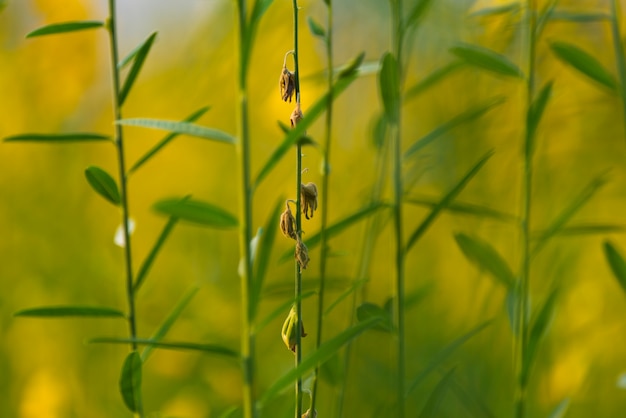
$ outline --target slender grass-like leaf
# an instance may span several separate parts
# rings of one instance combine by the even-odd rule
[[[257,29],[262,17],[273,2],[273,0],[256,0],[254,4],[250,18],[249,23],[243,25],[241,30],[243,30],[241,43],[240,74],[239,73],[240,78],[244,78],[249,68],[249,61]]]
[[[494,16],[511,13],[518,13],[520,9],[520,3],[511,3],[504,5],[484,8],[471,13],[470,16],[475,17],[481,17]]]
[[[460,114],[439,126],[411,145],[405,152],[403,158],[406,160],[414,156],[419,151],[449,131],[458,126],[472,121],[482,116],[490,110],[504,102],[504,98],[500,97],[491,100],[487,103],[476,106]]]
[[[253,188],[257,188],[261,182],[271,171],[298,140],[304,135],[306,131],[327,108],[329,101],[329,95],[334,99],[340,95],[358,76],[354,74],[352,75],[339,78],[333,86],[332,91],[326,94],[317,101],[309,108],[304,113],[304,117],[296,126],[288,132],[282,142],[269,158],[269,159],[261,169],[255,179]]]
[[[595,235],[600,234],[618,233],[622,233],[626,232],[626,225],[604,224],[575,224],[563,227],[558,231],[556,235],[563,236]]]
[[[570,404],[570,398],[565,398],[553,409],[548,418],[561,418],[565,417],[566,414]]]
[[[529,334],[527,347],[525,351],[525,358],[523,362],[520,378],[523,382],[527,382],[530,374],[540,341],[545,335],[553,315],[555,304],[557,300],[558,288],[552,291],[543,304],[532,324]]]
[[[579,23],[592,23],[597,22],[608,21],[611,17],[609,14],[600,12],[581,12],[566,10],[555,10],[551,15],[550,20],[555,21],[561,21]]]
[[[153,207],[157,212],[177,218],[181,220],[205,226],[221,228],[233,228],[237,226],[238,222],[236,217],[223,209],[206,202],[186,198],[182,199],[178,198],[172,198],[159,201]]]
[[[543,8],[539,11],[535,27],[535,39],[539,39],[542,35],[544,29],[546,25],[551,19],[556,7],[558,0],[550,0],[544,3]]]
[[[147,257],[143,262],[137,274],[133,288],[133,291],[136,293],[144,282],[150,269],[160,250],[172,231],[178,220],[178,217],[171,216],[165,226]]]
[[[454,375],[450,382],[450,388],[454,393],[457,398],[461,402],[473,418],[496,418],[495,414],[491,412],[491,411],[482,398],[481,394],[477,393],[468,389],[469,384],[462,384]]]
[[[258,247],[258,257],[256,257],[256,268],[254,272],[254,278],[250,295],[251,313],[251,317],[254,318],[261,298],[262,288],[268,268],[278,228],[276,226],[277,221],[280,217],[281,210],[286,200],[281,196],[277,201],[273,209],[270,213],[265,223]]]
[[[518,219],[513,215],[495,210],[487,207],[459,201],[456,201],[449,204],[444,210],[457,214],[461,214],[492,219],[505,222],[514,222]],[[406,203],[434,208],[438,203],[441,198],[427,196],[413,196],[403,199]]]
[[[118,95],[119,105],[122,106],[130,91],[141,69],[158,33],[154,31],[141,45],[134,56],[133,63],[130,70]]]
[[[342,66],[340,68],[337,73],[337,77],[340,78],[351,77],[357,75],[364,75],[364,66],[363,62],[365,57],[365,52],[361,52],[360,54],[355,57],[350,61]]]
[[[526,136],[527,138],[526,145],[531,153],[534,147],[534,142],[535,134],[540,122],[547,104],[550,98],[553,84],[551,80],[543,87],[529,108],[527,113]]]
[[[506,76],[524,78],[524,74],[520,68],[506,57],[494,51],[480,46],[461,43],[450,49],[450,52],[467,63],[476,67]]]
[[[324,313],[325,316],[329,314],[332,310],[350,295],[365,284],[367,283],[367,279],[360,280],[354,281],[354,283],[334,300],[333,302],[329,304]]]
[[[326,32],[324,28],[310,16],[308,16],[307,21],[310,30],[313,35],[323,39],[327,38],[326,37]]]
[[[439,416],[439,410],[445,396],[450,388],[455,368],[452,368],[445,374],[435,387],[429,396],[418,418],[431,418]]]
[[[145,338],[127,338],[105,337],[90,339],[87,343],[94,343],[98,344],[102,343],[111,344],[124,344],[135,343],[139,345],[150,345],[161,349],[198,351],[213,354],[220,355],[231,358],[238,358],[239,353],[229,348],[213,344],[206,344],[190,342],[166,341],[157,341]]]
[[[557,57],[567,64],[588,77],[613,91],[617,91],[617,83],[613,75],[594,57],[574,44],[566,42],[559,42],[555,41],[550,43],[550,47]]]
[[[576,196],[568,206],[564,208],[552,222],[548,228],[537,238],[533,249],[533,253],[537,253],[551,238],[555,236],[576,213],[585,205],[606,182],[605,177],[601,175],[592,180],[578,196]]]
[[[411,11],[409,13],[407,18],[405,22],[405,30],[408,28],[418,26],[422,18],[430,6],[434,2],[431,0],[418,0]]]
[[[609,241],[604,241],[604,252],[612,272],[617,280],[623,291],[626,293],[626,262],[624,258],[621,253],[615,245]]]
[[[101,21],[76,21],[72,22],[56,23],[44,26],[34,30],[27,34],[25,38],[29,38],[54,34],[58,34],[104,27],[105,23]]]
[[[388,332],[393,332],[393,322],[391,314],[388,310],[370,302],[366,302],[357,307],[356,316],[359,322],[367,321],[373,318],[379,318],[382,320],[373,327],[376,329]]]
[[[477,174],[487,161],[494,153],[490,152],[482,157],[461,179],[433,208],[427,216],[409,238],[404,251],[408,252],[417,241],[425,232],[443,210],[449,206],[456,197],[464,188],[471,179]]]
[[[453,61],[453,62],[443,67],[436,70],[425,78],[417,83],[406,91],[404,98],[407,100],[415,97],[429,88],[433,86],[438,82],[443,80],[449,75],[464,67],[466,64],[462,61]]]
[[[379,89],[385,114],[387,121],[393,124],[397,123],[399,119],[400,105],[400,89],[399,84],[397,63],[395,57],[390,53],[385,53],[381,59],[381,69],[379,75]]]
[[[199,290],[198,286],[193,286],[190,290],[185,293],[162,323],[153,334],[149,340],[160,342],[174,324],[189,303]],[[153,351],[155,347],[154,345],[146,345],[141,354],[141,360],[145,363]]]
[[[90,185],[97,193],[110,202],[117,206],[120,206],[121,200],[119,190],[116,182],[111,175],[101,168],[96,166],[90,166],[85,171],[85,177]]]
[[[236,406],[232,406],[224,411],[218,418],[230,418],[235,416],[235,413],[239,411],[241,409],[240,408]]]
[[[133,126],[164,130],[168,130],[176,134],[184,134],[201,138],[213,140],[230,144],[234,144],[236,141],[235,137],[229,134],[219,130],[202,126],[189,122],[181,122],[165,120],[144,118],[132,118],[130,119],[123,119],[115,122],[118,124],[129,126]]]
[[[455,239],[461,250],[468,259],[481,269],[486,271],[496,279],[500,283],[510,290],[515,286],[516,278],[513,272],[508,264],[493,246],[488,242],[475,237],[471,237],[465,234],[460,233],[455,235]]]
[[[32,133],[26,133],[28,134],[23,134],[6,137],[3,141],[8,142],[31,142],[60,143],[90,141],[110,141],[111,137],[106,135],[91,133],[62,133],[58,134]]]
[[[137,351],[132,351],[126,358],[123,365],[119,382],[119,389],[125,404],[131,412],[138,412],[140,406],[141,398],[142,364],[141,357]]]
[[[316,294],[316,291],[311,290],[303,293],[297,298],[293,298],[283,303],[273,310],[259,322],[255,327],[255,332],[259,332],[275,319],[280,316],[289,311],[290,308],[299,300],[303,300],[307,298]]]
[[[21,310],[14,313],[14,316],[25,317],[40,317],[47,318],[70,317],[119,317],[124,318],[125,314],[117,309],[105,307],[85,306],[48,306],[44,307],[30,308]]]
[[[408,397],[411,392],[434,370],[440,366],[453,352],[470,339],[490,325],[491,320],[489,320],[484,322],[467,333],[456,339],[449,344],[436,354],[435,357],[430,360],[426,366],[413,380],[408,387],[405,397]]]
[[[345,330],[339,334],[323,343],[316,351],[304,357],[298,366],[293,368],[281,377],[265,391],[258,401],[259,406],[262,406],[295,381],[299,377],[303,376],[316,366],[322,364],[336,353],[347,343],[351,341],[364,332],[377,324],[382,319],[378,318],[371,318],[371,319],[361,322]]]

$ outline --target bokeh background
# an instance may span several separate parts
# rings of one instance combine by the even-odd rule
[[[84,344],[90,337],[127,335],[125,322],[111,319],[38,320],[12,317],[14,311],[33,306],[67,304],[104,305],[126,309],[122,252],[112,241],[121,213],[93,192],[84,178],[84,168],[96,164],[116,174],[115,150],[111,144],[42,144],[2,143],[0,153],[0,417],[40,418],[128,416],[116,386],[127,347]],[[407,293],[413,297],[407,313],[407,377],[416,376],[444,346],[487,319],[493,323],[455,352],[411,394],[410,415],[418,413],[443,373],[454,367],[454,384],[442,406],[440,417],[511,416],[514,385],[511,332],[504,306],[505,290],[466,260],[454,241],[454,233],[470,234],[491,242],[514,268],[519,264],[519,233],[514,224],[477,216],[445,213],[407,256]],[[542,301],[553,286],[561,288],[556,312],[531,377],[529,417],[547,417],[556,405],[569,397],[568,417],[621,417],[626,409],[626,392],[619,379],[626,370],[626,299],[603,258],[602,241],[609,239],[626,249],[626,236],[615,233],[557,236],[532,262],[532,301]],[[616,66],[607,22],[550,22],[538,47],[537,76],[540,83],[554,78],[555,86],[537,140],[533,202],[533,230],[545,228],[595,176],[607,172],[608,182],[571,222],[626,226],[626,142],[620,99],[561,64],[547,48],[546,40],[564,40],[583,47],[614,72]],[[4,0],[0,15],[0,137],[27,132],[113,132],[107,35],[102,29],[26,40],[24,35],[38,26],[61,21],[107,18],[106,0]],[[118,2],[118,24],[122,57],[154,31],[160,33],[122,115],[180,120],[204,105],[212,108],[198,123],[236,133],[236,52],[234,2],[211,0],[131,0]],[[404,105],[404,148],[466,109],[502,95],[507,101],[482,117],[451,131],[423,150],[406,168],[411,196],[442,196],[489,149],[496,153],[458,199],[514,215],[519,212],[524,83],[465,67]],[[183,295],[196,285],[200,290],[167,337],[172,340],[219,343],[236,349],[239,345],[239,294],[237,233],[179,224],[166,244],[138,298],[139,334],[148,337]],[[150,209],[158,199],[189,194],[236,212],[238,183],[234,149],[225,145],[182,135],[130,178],[130,206],[137,226],[132,240],[136,267],[145,256],[167,220]],[[382,162],[387,157],[374,139],[374,121],[381,111],[376,75],[364,74],[335,103],[330,189],[330,222],[356,212],[370,201],[375,183],[389,172]],[[144,368],[145,409],[154,417],[216,417],[242,400],[239,364],[196,352],[157,351]],[[409,44],[407,88],[455,59],[447,50],[458,40],[485,45],[521,63],[519,16],[477,17],[471,12],[505,3],[497,1],[436,0]],[[325,338],[335,335],[354,321],[354,303],[366,301],[382,305],[393,294],[393,256],[392,232],[382,216],[379,234],[363,221],[331,240],[328,302],[332,302],[357,280],[367,279],[358,292],[342,301],[327,317]],[[250,71],[252,170],[256,174],[283,137],[276,121],[287,122],[293,107],[279,100],[278,80],[285,52],[292,48],[292,2],[275,0],[260,25]],[[343,416],[383,417],[394,398],[394,338],[385,332],[369,331],[352,344],[349,370],[343,373],[340,359],[333,359],[320,388],[319,417],[337,416],[337,402],[343,389]],[[389,2],[380,0],[334,1],[335,62],[339,65],[364,51],[367,63],[375,63],[390,46]],[[301,0],[301,66],[303,111],[324,93],[324,47],[306,28],[307,15],[324,23],[326,10],[322,0]],[[259,394],[293,365],[293,357],[280,340],[281,316],[259,332],[256,356]],[[278,200],[292,197],[294,161],[288,156],[257,190],[254,202],[254,228],[261,226]],[[293,265],[278,260],[292,243],[278,239],[273,254],[261,308],[261,318],[292,296]],[[163,132],[128,127],[125,131],[128,160],[133,162],[164,136]],[[316,297],[304,300],[305,353],[314,347]],[[560,9],[609,12],[607,0],[561,0]],[[268,406],[264,416],[284,417],[293,415],[291,389]],[[320,182],[320,151],[306,148],[304,181]],[[429,209],[407,204],[404,225],[409,236]],[[316,248],[304,276],[306,289],[315,289],[319,257]],[[319,231],[319,215],[306,224],[307,235]],[[322,142],[321,122],[308,133]],[[383,180],[383,199],[391,197],[389,183]],[[364,259],[363,242],[375,242]]]

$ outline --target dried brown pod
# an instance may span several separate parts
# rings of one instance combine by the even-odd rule
[[[290,116],[291,127],[294,128],[299,122],[303,118],[303,114],[301,110],[300,105],[299,103],[296,103],[296,106],[292,112]]]
[[[287,201],[285,211],[281,214],[280,219],[280,229],[284,236],[292,239],[297,240],[296,226],[296,222],[294,217],[290,209]]]
[[[305,244],[299,239],[297,239],[295,250],[295,257],[302,270],[306,269],[307,265],[310,260],[308,254],[308,250]]]
[[[317,208],[318,203],[317,198],[318,194],[316,185],[310,181],[307,185],[301,184],[301,190],[302,212],[305,216],[307,220],[313,217],[314,212]]]
[[[295,91],[295,73],[290,72],[284,65],[279,79],[279,84],[281,99],[286,102],[288,101],[291,102],[293,95]]]

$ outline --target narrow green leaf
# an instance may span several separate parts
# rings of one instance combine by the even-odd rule
[[[588,77],[613,91],[617,91],[617,82],[611,73],[594,57],[585,51],[570,43],[566,42],[555,42],[550,42],[550,47],[557,57],[567,64]]]
[[[532,253],[538,253],[548,241],[557,234],[574,215],[585,205],[606,182],[605,176],[601,175],[592,180],[579,195],[575,197],[569,205],[562,210],[549,226],[537,239]]]
[[[175,322],[180,316],[182,312],[196,294],[199,289],[197,286],[193,286],[179,301],[151,337],[150,340],[160,342],[174,324]],[[146,345],[141,354],[141,360],[145,363],[154,349],[155,345]]]
[[[495,210],[484,206],[463,202],[456,201],[449,204],[444,210],[459,214],[469,215],[486,218],[507,222],[514,222],[518,219],[513,215]],[[427,196],[412,196],[404,199],[405,203],[430,207],[432,208],[436,206],[440,199],[438,198]]]
[[[519,12],[520,7],[520,3],[512,3],[500,6],[490,7],[482,9],[476,11],[471,13],[470,16],[475,17],[483,17],[494,16],[511,13],[511,14]]]
[[[416,27],[420,22],[425,13],[433,2],[432,0],[418,0],[411,11],[410,11],[407,19],[405,23],[405,28]]]
[[[341,67],[337,74],[338,78],[351,77],[355,75],[363,75],[363,63],[365,56],[365,52],[361,52],[360,54],[355,57],[350,61]]]
[[[133,288],[134,293],[138,291],[145,280],[150,269],[160,250],[172,231],[178,220],[176,216],[171,216],[165,226],[147,257],[143,262],[137,274]]]
[[[365,302],[358,307],[356,311],[356,315],[359,322],[367,321],[373,318],[379,318],[381,321],[373,328],[388,332],[392,332],[393,330],[392,317],[389,311],[373,303]]]
[[[440,407],[452,381],[452,377],[455,370],[453,367],[446,373],[435,387],[429,396],[418,418],[432,418],[440,415]]]
[[[233,228],[237,226],[238,222],[235,216],[220,208],[209,203],[188,198],[172,198],[159,201],[153,207],[157,212],[177,218],[181,220],[205,226],[220,228]]]
[[[481,269],[486,271],[509,290],[515,286],[516,278],[508,264],[497,251],[489,242],[460,233],[455,235],[455,239],[461,250],[468,259]]]
[[[139,338],[128,338],[102,337],[89,340],[88,343],[94,343],[98,344],[102,343],[111,344],[128,344],[135,343],[139,345],[148,345],[163,349],[176,350],[185,350],[205,352],[206,353],[220,355],[231,358],[239,358],[239,353],[229,348],[211,344],[205,344],[190,342],[188,342],[155,341],[151,339]]]
[[[60,317],[119,317],[124,318],[125,314],[117,309],[105,307],[83,306],[49,306],[47,307],[43,307],[24,309],[14,313],[14,316],[31,317],[47,317],[51,318]]]
[[[582,12],[566,10],[555,10],[551,15],[550,20],[555,21],[561,21],[579,23],[590,23],[606,21],[610,20],[611,16],[609,14],[600,12]]]
[[[395,57],[390,53],[386,53],[381,59],[381,69],[379,75],[379,89],[386,118],[390,123],[394,124],[398,123],[401,103],[400,102],[400,92],[397,63]]]
[[[6,142],[15,142],[19,141],[26,142],[35,142],[62,143],[80,141],[110,141],[111,139],[109,136],[92,133],[70,133],[52,134],[30,133],[17,135],[7,137],[3,140]]]
[[[96,166],[90,166],[85,171],[85,176],[88,182],[93,189],[104,198],[115,205],[120,205],[121,199],[117,184],[113,177],[104,170]]]
[[[141,400],[142,363],[141,358],[137,351],[132,351],[126,358],[123,365],[119,383],[120,391],[124,402],[130,411],[134,412],[138,412]]]
[[[353,75],[339,78],[333,86],[332,91],[326,94],[317,101],[304,113],[304,117],[296,126],[288,132],[282,142],[259,172],[254,183],[254,188],[258,187],[261,182],[271,171],[298,140],[304,135],[306,131],[326,109],[329,101],[329,94],[333,100],[340,95],[358,76]]]
[[[551,19],[556,7],[558,0],[548,0],[544,5],[539,12],[539,16],[537,18],[535,28],[535,39],[539,39],[542,35],[544,29],[546,25]]]
[[[470,122],[482,116],[490,110],[505,102],[504,98],[500,97],[493,99],[486,103],[474,107],[458,115],[452,119],[442,124],[414,143],[406,150],[403,157],[405,160],[410,158],[422,149],[457,126]]]
[[[230,144],[235,144],[236,138],[229,134],[219,130],[205,127],[189,122],[180,122],[164,120],[144,118],[119,119],[116,123],[121,125],[142,127],[155,129],[168,130],[175,134],[184,134],[201,138],[213,140]]]
[[[440,366],[454,351],[474,336],[490,325],[491,320],[484,322],[467,333],[456,339],[449,344],[436,354],[434,358],[431,359],[427,365],[413,380],[408,387],[408,390],[406,391],[405,398],[434,370]]]
[[[450,52],[467,63],[476,67],[496,73],[501,75],[515,77],[524,78],[524,74],[518,66],[512,62],[506,57],[489,49],[476,45],[464,44],[462,43],[450,49]]]
[[[326,35],[326,33],[325,29],[310,16],[308,16],[307,21],[310,30],[313,35],[319,37],[323,39],[325,39]]]
[[[240,408],[236,406],[231,406],[231,407],[225,410],[218,418],[228,418],[235,417],[235,413],[239,411]]]
[[[626,262],[624,258],[621,253],[615,245],[609,241],[604,241],[604,252],[610,267],[614,275],[622,289],[626,294]]]
[[[280,316],[289,311],[290,308],[299,300],[303,300],[317,293],[312,290],[303,293],[297,298],[292,298],[277,307],[266,316],[263,320],[259,321],[255,327],[255,332],[258,333],[259,332],[275,319]]]
[[[329,314],[336,306],[348,296],[364,285],[369,280],[365,279],[357,280],[347,289],[341,294],[331,303],[328,306],[324,312],[325,316]]]
[[[440,200],[409,238],[405,248],[405,252],[408,252],[417,241],[425,232],[443,210],[448,207],[469,182],[478,172],[492,155],[491,151],[478,161],[444,197]]]
[[[565,415],[568,409],[570,402],[570,398],[565,398],[555,407],[551,413],[548,418],[563,418]]]
[[[453,62],[441,68],[436,70],[418,83],[407,90],[405,94],[405,100],[407,100],[417,96],[440,81],[449,75],[466,66],[464,61],[453,61]]]
[[[25,38],[30,38],[40,36],[63,33],[97,28],[104,27],[105,23],[101,21],[76,21],[70,22],[56,23],[44,26],[34,30],[27,34]]]
[[[553,315],[555,305],[558,293],[558,289],[554,289],[547,298],[540,310],[538,312],[533,322],[531,327],[527,346],[520,376],[522,382],[527,382],[531,371],[540,341],[545,335]]]
[[[300,377],[304,375],[317,365],[321,365],[341,349],[347,343],[351,341],[365,331],[371,328],[380,321],[380,318],[371,318],[345,330],[333,338],[326,341],[314,352],[304,357],[298,366],[291,369],[267,389],[260,398],[258,402],[261,407]]]
[[[557,235],[564,236],[569,236],[588,235],[597,234],[620,233],[626,232],[626,225],[600,224],[581,224],[583,223],[562,227],[557,233]]]
[[[258,247],[258,255],[256,258],[256,268],[254,275],[250,297],[251,313],[251,317],[254,318],[256,314],[261,297],[262,290],[273,248],[277,231],[278,231],[277,222],[280,218],[281,209],[285,203],[285,199],[281,196],[277,201],[273,209],[270,213],[265,223]]]
[[[451,383],[450,387],[459,401],[461,402],[470,415],[467,415],[476,418],[496,418],[495,414],[491,411],[482,398],[482,394],[477,392],[476,390],[470,390],[473,386],[471,383],[465,384],[459,381],[457,377],[453,376],[450,383]]]
[[[152,46],[157,35],[157,32],[153,32],[141,45],[134,56],[133,64],[119,92],[118,98],[120,106],[124,103],[138,75]]]
[[[526,145],[531,153],[534,147],[534,140],[536,131],[544,112],[546,106],[550,98],[553,84],[551,80],[544,86],[530,106],[527,113],[526,136]]]

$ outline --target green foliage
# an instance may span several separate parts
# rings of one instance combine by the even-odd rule
[[[597,59],[585,51],[573,44],[566,42],[555,41],[550,43],[550,47],[557,57],[567,64],[588,77],[612,91],[616,91],[617,87],[617,83],[613,75],[606,69],[602,65]]]
[[[179,122],[163,120],[142,118],[134,118],[132,119],[125,119],[115,122],[121,125],[145,127],[155,129],[169,130],[175,134],[184,134],[206,139],[209,139],[230,144],[234,144],[236,140],[233,136],[219,130],[205,127],[189,122]]]
[[[489,242],[463,234],[456,234],[455,239],[461,250],[468,259],[482,269],[486,271],[509,290],[514,288],[516,280],[515,276],[508,264],[497,251]]]
[[[462,43],[450,49],[450,52],[468,64],[497,74],[511,77],[524,78],[524,74],[520,68],[506,57],[492,50],[476,45],[466,44]]]
[[[123,105],[137,77],[152,46],[157,34],[158,33],[154,32],[134,51],[128,56],[131,57],[132,64],[131,68],[119,93],[119,102],[120,106]]]
[[[110,141],[112,137],[94,133],[72,133],[50,134],[28,133],[30,134],[23,134],[6,137],[3,141],[10,142],[15,142],[19,141],[28,142],[61,143],[71,142],[94,141]]]
[[[25,317],[40,317],[44,318],[67,317],[119,317],[123,318],[125,317],[124,313],[114,308],[89,306],[50,306],[44,307],[32,308],[20,310],[14,313],[14,316]]]
[[[236,217],[225,210],[209,203],[188,198],[172,198],[159,201],[152,207],[157,211],[163,214],[203,226],[219,228],[233,228],[237,226],[238,222]]]
[[[379,78],[379,90],[381,95],[383,107],[387,121],[393,124],[397,124],[399,119],[400,107],[400,91],[398,75],[398,65],[394,56],[390,53],[386,53],[381,59],[381,68]]]
[[[620,252],[614,244],[608,241],[604,242],[604,251],[606,258],[613,273],[623,291],[626,292],[626,262],[624,258]]]
[[[101,21],[77,21],[75,22],[68,22],[58,23],[47,25],[32,31],[25,36],[28,38],[63,33],[78,31],[97,28],[104,27],[105,23]]]
[[[142,365],[141,357],[137,351],[132,351],[126,358],[123,365],[120,377],[119,384],[120,392],[125,404],[130,411],[137,413],[141,407],[141,397]]]
[[[88,182],[94,190],[104,198],[115,205],[120,205],[121,201],[119,190],[116,181],[104,170],[96,166],[90,166],[85,171],[85,176]]]

